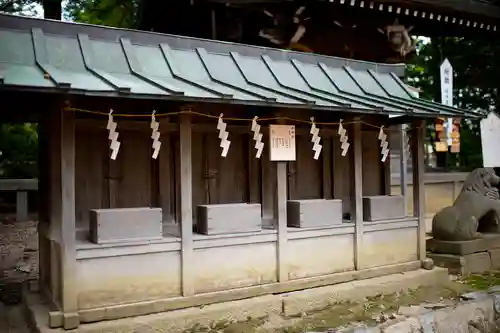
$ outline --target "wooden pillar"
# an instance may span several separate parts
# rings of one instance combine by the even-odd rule
[[[63,313],[63,327],[66,329],[73,329],[79,327],[79,319],[77,302],[76,271],[76,236],[75,195],[75,126],[73,113],[56,109],[54,121],[59,130],[55,132],[59,161],[54,166],[58,169],[56,173],[60,178],[54,182],[60,186],[52,186],[54,197],[58,199],[54,206],[53,216],[58,218],[52,220],[53,237],[58,244],[58,247],[54,248],[56,255],[51,256],[60,258],[60,306]]]
[[[42,117],[38,123],[38,166],[39,170],[38,193],[39,200],[38,209],[38,255],[39,261],[38,265],[39,269],[39,288],[41,292],[45,297],[50,298],[50,286],[51,282],[50,271],[50,239],[49,235],[50,221],[50,180],[51,168],[50,159],[51,151],[49,135],[50,135],[48,118]]]
[[[362,172],[363,168],[362,157],[362,133],[360,119],[356,117],[354,120],[352,137],[353,161],[353,189],[351,192],[352,196],[351,201],[351,220],[355,225],[354,251],[355,267],[358,271],[363,268],[362,256],[363,246],[363,197]]]
[[[383,181],[383,190],[382,194],[385,195],[391,195],[392,189],[391,184],[392,186],[391,179],[392,170],[391,165],[391,153],[389,150],[389,153],[385,161],[381,163],[382,167],[381,168],[383,173],[382,177]],[[391,138],[392,136],[391,131],[386,131],[387,139],[388,142],[391,142]]]
[[[422,262],[426,257],[426,236],[425,213],[424,170],[425,166],[424,161],[424,132],[425,122],[420,120],[413,122],[411,138],[412,162],[413,190],[413,216],[418,219],[418,257]]]
[[[275,213],[277,224],[278,240],[277,244],[278,250],[278,282],[283,282],[288,280],[287,259],[287,162],[276,162],[276,167],[277,193],[276,191]]]
[[[287,208],[288,192],[287,188],[288,176],[288,162],[284,161],[272,162],[277,164],[275,166],[276,176],[276,190],[274,198],[274,215],[278,234],[277,245],[278,282],[288,281],[287,256],[287,242],[288,238],[287,229]],[[282,120],[278,120],[278,124],[284,125],[286,123]]]
[[[407,200],[408,194],[408,175],[407,170],[408,170],[407,166],[408,154],[406,150],[407,143],[406,140],[406,134],[407,126],[404,124],[402,124],[400,130],[401,128],[400,135],[400,182],[401,194],[404,198],[404,209],[406,216],[408,212],[408,204]]]
[[[191,270],[193,263],[193,219],[192,196],[192,150],[191,127],[191,120],[189,115],[180,115],[180,126],[179,130],[180,136],[180,185],[181,207],[181,236],[182,284],[182,295],[187,296],[194,295],[193,275]]]
[[[275,212],[276,180],[275,178],[276,174],[276,165],[271,162],[269,158],[269,152],[267,147],[265,147],[260,160],[262,173],[261,180],[262,215],[263,223],[266,227],[273,227],[277,225]],[[268,128],[263,129],[265,137],[269,135]]]
[[[50,292],[51,300],[57,307],[62,308],[61,303],[61,272],[60,268],[62,264],[62,260],[60,256],[61,230],[61,204],[62,200],[61,193],[61,152],[60,148],[61,144],[61,119],[57,105],[53,105],[53,109],[49,110],[49,120],[47,125],[49,153],[49,182],[48,186],[50,197],[48,210],[49,214],[48,239],[49,237],[50,269]],[[41,229],[44,226],[40,225]]]
[[[332,199],[333,197],[332,179],[333,159],[332,138],[329,136],[325,136],[322,143],[323,144],[323,148],[321,157],[322,161],[322,187],[323,185],[322,194],[323,199]]]

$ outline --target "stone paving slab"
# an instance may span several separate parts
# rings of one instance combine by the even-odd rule
[[[451,303],[433,304],[423,304],[419,306],[401,307],[394,319],[381,324],[375,327],[350,327],[339,329],[332,329],[322,332],[304,332],[308,333],[415,333],[419,332],[426,333],[495,333],[500,332],[500,286],[496,286],[485,292],[473,292],[462,295],[463,302],[456,304]]]

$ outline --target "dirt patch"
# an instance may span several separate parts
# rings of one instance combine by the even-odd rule
[[[0,222],[0,302],[10,305],[19,303],[21,296],[21,284],[25,281],[31,279],[37,279],[38,275],[38,246],[37,221],[18,222],[8,218],[3,218]]]
[[[364,302],[340,303],[329,306],[321,310],[302,314],[296,317],[288,317],[277,315],[256,319],[250,317],[248,321],[238,323],[216,322],[208,327],[199,325],[185,331],[187,333],[209,332],[214,333],[301,333],[311,331],[316,331],[320,332],[354,323],[373,324],[398,312],[400,307],[425,303],[450,302],[458,302],[461,294],[473,290],[472,287],[460,281],[450,283],[443,287],[424,287],[406,292],[367,298]]]

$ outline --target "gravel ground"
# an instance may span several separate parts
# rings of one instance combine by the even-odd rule
[[[5,333],[29,333],[30,330],[25,321],[21,306],[5,306],[0,303],[0,332]]]
[[[0,333],[28,333],[29,329],[26,325],[22,311],[19,303],[21,300],[22,282],[32,279],[37,279],[38,275],[38,246],[37,225],[37,221],[16,222],[11,218],[2,217],[0,221]]]

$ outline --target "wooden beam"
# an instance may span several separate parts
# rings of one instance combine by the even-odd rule
[[[189,115],[181,115],[179,131],[180,133],[180,143],[179,147],[180,153],[180,182],[181,186],[180,190],[181,198],[181,235],[182,283],[182,296],[188,296],[194,295],[193,275],[192,271],[193,245],[193,218],[192,195],[192,149],[191,126],[191,120]]]
[[[60,218],[61,244],[61,269],[62,275],[61,288],[61,306],[63,313],[64,329],[73,329],[79,327],[79,320],[77,298],[76,273],[76,225],[75,202],[75,125],[73,113],[57,110],[61,125],[60,130],[60,144],[61,194]]]
[[[353,180],[353,186],[351,202],[352,207],[351,210],[351,221],[355,223],[355,237],[354,252],[355,268],[359,270],[363,269],[363,262],[362,258],[363,242],[363,189],[362,180],[363,176],[362,172],[363,168],[362,157],[362,135],[360,119],[356,117],[354,120],[352,138],[353,160],[353,171],[354,175]]]
[[[412,165],[413,187],[413,213],[414,217],[418,218],[418,257],[422,262],[426,257],[426,238],[425,211],[425,205],[424,166],[424,135],[425,121],[415,121],[412,126],[411,144],[412,154]]]
[[[323,185],[322,183],[323,188],[322,190],[324,199],[332,199],[333,197],[332,171],[333,165],[332,167],[333,162],[332,151],[332,138],[329,136],[327,136],[322,139],[323,150],[321,155],[322,163],[322,179]]]

